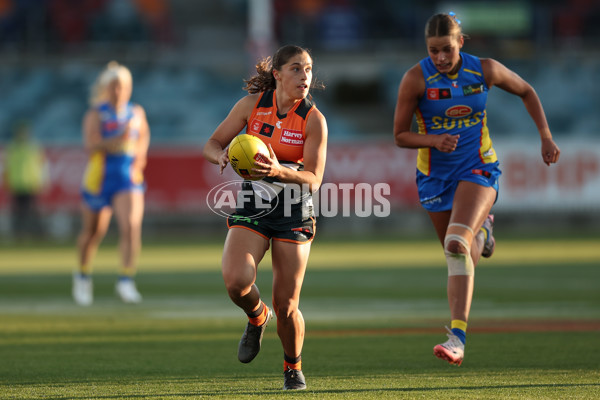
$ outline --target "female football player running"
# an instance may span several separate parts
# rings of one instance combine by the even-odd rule
[[[474,269],[482,255],[487,258],[493,254],[495,243],[492,233],[493,216],[489,215],[498,193],[498,180],[501,174],[497,156],[492,145],[487,126],[485,105],[489,89],[496,86],[521,98],[541,137],[541,154],[543,162],[549,165],[558,161],[560,150],[553,140],[540,100],[531,85],[500,63],[492,59],[483,59],[461,52],[465,39],[455,14],[435,14],[428,21],[425,30],[426,44],[429,56],[408,70],[400,83],[394,119],[395,143],[401,147],[418,149],[417,168],[417,184],[421,204],[427,210],[445,253],[448,269],[447,293],[451,316],[451,329],[448,335],[449,340],[434,347],[434,355],[458,366],[463,362],[465,338],[474,285]],[[413,115],[417,119],[418,132],[410,131]]]
[[[126,303],[139,303],[142,299],[134,281],[137,259],[141,246],[141,230],[144,207],[144,182],[143,171],[146,165],[150,136],[150,132],[145,112],[141,106],[130,102],[132,90],[132,77],[128,68],[112,61],[100,74],[92,90],[89,109],[85,115],[83,122],[83,136],[84,146],[89,155],[89,159],[82,183],[82,227],[78,238],[79,270],[74,274],[72,295],[77,304],[87,306],[93,302],[92,269],[91,262],[108,228],[114,211],[119,230],[119,247],[121,254],[121,268],[115,289],[118,296]]]
[[[263,333],[272,315],[272,311],[261,299],[259,290],[255,283],[258,264],[271,246],[273,273],[273,293],[272,304],[277,320],[277,331],[284,350],[284,389],[305,389],[306,385],[301,366],[301,355],[304,339],[305,327],[302,314],[298,308],[300,295],[311,244],[315,233],[315,214],[313,210],[312,195],[320,186],[325,168],[327,137],[326,120],[310,99],[309,89],[315,86],[313,79],[313,61],[308,51],[300,47],[288,45],[281,48],[271,57],[263,60],[256,65],[257,75],[248,80],[245,89],[250,93],[237,102],[223,122],[219,125],[204,147],[204,158],[220,166],[221,174],[228,162],[228,144],[246,127],[246,133],[261,138],[269,146],[270,156],[265,162],[259,162],[253,173],[263,174],[264,179],[258,182],[244,181],[243,188],[254,192],[270,205],[270,213],[261,216],[257,206],[254,202],[238,205],[236,212],[227,219],[229,229],[224,246],[222,269],[225,285],[231,300],[247,314],[249,321],[238,347],[238,359],[245,364],[252,361],[260,350]],[[294,199],[289,194],[291,189],[304,187]]]

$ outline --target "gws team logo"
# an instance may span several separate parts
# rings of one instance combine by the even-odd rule
[[[275,128],[274,126],[266,123],[263,123],[261,128],[259,132],[259,134],[267,137],[271,137]]]
[[[264,136],[269,137],[271,137],[275,128],[275,126],[266,123],[256,119],[251,122],[249,126],[251,132],[254,133]]]
[[[466,105],[456,105],[446,110],[445,114],[447,117],[454,118],[460,118],[465,117],[469,115],[473,112],[472,108]]]
[[[243,181],[235,180],[237,181],[228,181],[220,184],[212,188],[207,195],[206,200],[208,207],[216,214],[226,218],[230,216],[235,212],[236,208],[243,208],[245,204],[251,204],[256,210],[256,214],[247,217],[251,219],[257,219],[265,216],[272,212],[278,205],[279,199],[276,195],[272,195],[273,189],[266,184],[259,181],[253,181],[254,191],[251,187],[243,188]],[[263,194],[270,194],[274,201],[270,202],[259,195],[262,191]]]

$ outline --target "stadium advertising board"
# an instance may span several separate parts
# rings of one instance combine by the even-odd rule
[[[494,143],[500,159],[502,172],[500,198],[495,208],[506,210],[596,210],[600,209],[600,144],[581,141],[560,142],[562,154],[559,163],[548,167],[541,162],[539,140],[530,140],[522,142]],[[415,183],[415,167],[416,151],[398,148],[387,142],[366,143],[357,142],[353,143],[330,143],[324,182],[330,195],[333,188],[338,190],[338,201],[358,188],[374,187],[379,184],[387,184],[385,195],[393,209],[419,209]],[[220,176],[217,167],[204,160],[199,147],[157,148],[151,148],[146,174],[147,184],[147,213],[210,213],[206,198],[211,189],[224,182],[241,179],[229,168]],[[47,187],[40,197],[40,205],[43,211],[77,212],[79,205],[79,186],[87,158],[78,147],[47,148],[47,156],[49,164]],[[5,186],[1,184],[0,195],[0,211],[9,212],[10,202]]]

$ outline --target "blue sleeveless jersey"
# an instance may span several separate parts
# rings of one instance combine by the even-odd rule
[[[90,156],[84,175],[82,185],[82,190],[85,200],[92,209],[97,209],[110,204],[113,194],[124,190],[143,189],[143,176],[133,173],[131,167],[135,158],[135,144],[139,136],[139,130],[130,127],[128,138],[121,147],[110,152],[97,151]],[[115,137],[122,134],[130,120],[134,117],[133,106],[130,102],[123,111],[117,113],[109,103],[101,103],[96,109],[99,113],[101,128],[101,134],[103,139]]]
[[[461,68],[456,75],[440,74],[429,57],[419,61],[424,75],[426,89],[424,95],[420,100],[416,112],[416,117],[419,133],[425,135],[437,135],[446,133],[460,136],[456,150],[451,153],[444,153],[434,148],[422,148],[418,150],[417,168],[422,174],[440,179],[452,179],[464,171],[476,169],[483,165],[497,162],[497,157],[490,139],[486,121],[486,105],[488,89],[484,79],[480,59],[465,53],[460,53],[462,60]]]

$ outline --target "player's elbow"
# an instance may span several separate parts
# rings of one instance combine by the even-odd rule
[[[222,149],[219,142],[213,139],[209,139],[202,149],[202,154],[205,159],[211,163],[218,164],[218,154]]]
[[[407,147],[410,145],[407,141],[407,136],[408,136],[405,131],[395,131],[394,133],[394,137],[395,145],[399,147]]]
[[[322,182],[322,176],[320,179],[319,177],[315,175],[314,178],[309,180],[307,184],[308,188],[311,193],[314,193],[319,190],[320,187]]]

